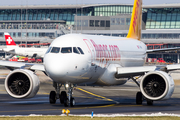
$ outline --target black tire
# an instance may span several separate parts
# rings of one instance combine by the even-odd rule
[[[70,106],[73,107],[74,107],[75,103],[75,99],[73,98],[71,98],[70,102]]]
[[[69,101],[67,97],[65,100],[64,98],[64,106],[67,107],[68,107],[69,103]]]
[[[136,104],[138,105],[142,105],[143,97],[141,92],[137,92],[136,97]]]
[[[55,104],[56,102],[56,92],[55,91],[51,91],[49,96],[49,100],[50,104]]]
[[[147,100],[147,105],[152,106],[153,104],[153,100],[151,100],[147,99],[146,102]]]
[[[66,91],[62,91],[60,97],[60,103],[63,104],[64,104],[64,100],[68,98],[67,97]]]

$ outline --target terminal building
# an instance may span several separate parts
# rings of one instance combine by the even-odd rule
[[[5,41],[3,36],[4,32],[8,32],[13,38],[17,44],[28,43],[32,43],[47,42],[51,41],[55,38],[64,34],[69,33],[89,34],[96,35],[102,35],[122,37],[126,37],[128,32],[131,16],[133,5],[129,4],[96,4],[92,5],[43,5],[15,6],[0,6],[0,45],[5,45]],[[180,4],[163,4],[161,5],[149,5],[143,6],[142,27],[142,41],[148,45],[148,49],[156,49],[176,47],[180,47]],[[172,53],[167,52],[152,54],[148,54],[148,58],[162,58],[171,62],[180,63],[180,51],[170,52]]]

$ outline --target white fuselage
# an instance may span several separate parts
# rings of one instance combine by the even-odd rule
[[[14,46],[12,46],[4,49],[2,49],[6,52],[7,52],[18,55],[31,57],[36,54],[36,58],[37,57],[43,58],[45,53],[46,52],[48,48],[21,48],[17,46],[12,47]]]
[[[52,53],[51,50],[45,54],[44,59],[44,63],[45,69],[47,73],[55,82],[62,83],[72,83],[76,84],[81,83],[91,83],[101,82],[101,78],[107,69],[109,67],[113,68],[112,65],[116,67],[126,67],[139,66],[143,66],[146,55],[146,46],[143,42],[136,40],[118,37],[96,36],[89,35],[73,34],[68,34],[70,35],[65,35],[58,38],[54,40],[51,44],[49,49],[56,48],[60,48],[60,52],[56,53]],[[85,54],[78,54],[73,52],[69,53],[62,53],[61,50],[68,47],[78,47],[82,49],[84,53]],[[112,84],[122,84],[119,82],[115,82]]]

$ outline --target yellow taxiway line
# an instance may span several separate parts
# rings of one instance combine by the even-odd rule
[[[113,100],[99,95],[92,93],[81,88],[77,87],[76,89],[77,89],[84,92],[97,97],[107,101],[112,101],[116,103],[120,103],[118,102]]]

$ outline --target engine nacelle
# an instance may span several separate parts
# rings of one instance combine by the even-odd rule
[[[142,93],[147,99],[152,100],[163,100],[168,99],[172,96],[174,89],[174,82],[171,76],[166,73],[167,72],[159,71],[152,71],[154,72],[149,72],[143,76],[143,77],[140,84],[140,89]]]
[[[40,82],[39,79],[32,71],[24,69],[17,69],[9,73],[5,80],[5,88],[9,95],[10,95],[15,98],[27,98],[34,97],[37,93],[39,89]]]

